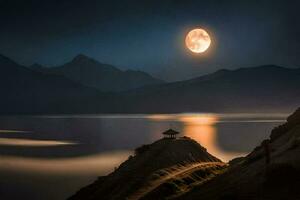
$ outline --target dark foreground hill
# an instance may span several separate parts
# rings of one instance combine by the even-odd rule
[[[288,118],[286,123],[274,129],[271,134],[269,142],[270,159],[270,163],[266,164],[265,141],[246,157],[237,159],[233,161],[231,166],[227,172],[198,187],[197,187],[178,198],[184,200],[204,199],[209,200],[228,200],[226,199],[237,200],[243,199],[250,200],[254,200],[258,199],[265,200],[279,200],[283,199],[296,200],[300,199],[300,193],[299,189],[300,181],[300,108],[295,113]]]
[[[86,200],[94,200],[98,199],[107,200],[140,199],[142,198],[147,199],[153,197],[157,197],[158,192],[161,196],[166,188],[164,184],[180,174],[195,173],[201,169],[205,168],[207,174],[202,175],[202,177],[211,175],[215,171],[220,170],[226,166],[218,159],[208,153],[203,147],[193,140],[188,138],[180,138],[178,139],[162,139],[149,145],[146,145],[136,149],[136,155],[130,158],[122,164],[113,172],[107,176],[101,177],[92,184],[82,189],[76,194],[69,199],[75,200],[77,199]],[[179,181],[183,179],[189,179],[190,177],[183,176]],[[167,195],[171,195],[169,191]]]
[[[51,74],[62,75],[72,80],[80,83],[83,85],[96,88],[97,89],[104,92],[116,92],[129,90],[139,88],[148,85],[153,85],[162,84],[164,81],[157,79],[146,73],[141,71],[131,70],[123,71],[111,65],[101,63],[91,58],[84,55],[80,54],[71,61],[61,66],[47,68],[37,65],[33,65],[32,68],[41,72]]]

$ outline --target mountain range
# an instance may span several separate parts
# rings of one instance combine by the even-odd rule
[[[126,93],[125,103],[127,100],[126,107],[130,112],[161,112],[165,113],[174,112],[250,112],[277,111],[290,111],[298,107],[300,102],[300,92],[299,88],[300,82],[300,68],[293,69],[272,65],[265,65],[256,67],[242,68],[235,70],[229,70],[223,69],[211,74],[189,80],[164,84],[157,87],[155,86],[139,89]]]
[[[17,114],[28,113],[32,114],[44,112],[49,114],[53,109],[57,113],[64,112],[66,109],[71,111],[72,106],[69,102],[80,105],[81,101],[92,98],[101,98],[101,93],[95,89],[84,86],[76,82],[70,80],[60,75],[52,75],[41,73],[20,65],[8,58],[0,55],[0,89],[1,93],[0,104],[0,109],[2,114]]]
[[[110,65],[106,65],[80,54],[70,62],[59,67],[47,68],[37,65],[29,67],[20,65],[5,56],[0,56],[0,88],[1,94],[0,103],[0,114],[53,114],[108,113],[165,113],[188,112],[262,112],[266,111],[279,112],[289,112],[299,106],[300,98],[300,68],[292,69],[273,65],[269,65],[231,70],[223,69],[210,74],[189,80],[170,83],[166,83],[143,72],[135,71],[122,71]]]
[[[116,92],[129,90],[134,89],[148,85],[152,85],[161,84],[165,82],[155,78],[145,72],[132,70],[123,71],[111,65],[101,63],[93,59],[82,54],[80,54],[71,61],[61,66],[51,67],[47,68],[37,64],[31,66],[32,69],[49,74],[62,75],[72,80],[80,83],[86,86],[93,87],[101,91],[106,92]]]

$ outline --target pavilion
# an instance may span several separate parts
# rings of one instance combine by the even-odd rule
[[[168,138],[175,139],[177,134],[178,134],[180,133],[172,129],[169,129],[167,130],[162,133],[164,136],[164,138]]]

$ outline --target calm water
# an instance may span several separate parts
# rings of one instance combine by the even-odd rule
[[[131,154],[133,149],[143,144],[152,142],[162,137],[161,132],[171,127],[181,132],[181,136],[187,136],[196,140],[211,153],[226,162],[235,157],[245,155],[264,139],[268,137],[272,128],[284,122],[287,115],[283,114],[188,114],[158,115],[121,115],[65,116],[0,117],[0,199],[37,199],[50,200],[64,199],[72,194],[81,187],[95,180],[97,176],[104,175],[110,172]]]

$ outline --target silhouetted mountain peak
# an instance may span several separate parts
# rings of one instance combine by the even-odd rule
[[[218,78],[222,76],[227,75],[227,74],[232,72],[231,70],[225,69],[222,69],[218,70],[215,72],[211,74],[209,74],[192,79],[186,81],[190,83],[201,81],[206,81]]]
[[[79,54],[73,58],[71,62],[72,63],[80,63],[84,64],[93,63],[93,64],[97,63],[98,64],[102,64],[100,63],[94,59],[83,54]]]
[[[107,71],[118,72],[122,72],[119,69],[111,65],[101,63],[98,61],[94,59],[83,54],[79,54],[73,58],[70,62],[60,67],[62,67],[62,68],[66,67],[72,69],[72,68],[74,69],[79,68],[80,70],[87,69],[92,70],[91,73],[96,73],[103,70]]]
[[[91,58],[83,54],[79,54],[73,58],[73,61],[77,61],[80,60],[78,61],[83,60],[87,60],[85,59],[90,60]]]
[[[133,89],[147,85],[162,83],[163,81],[159,80],[144,72],[130,70],[128,71],[123,71],[119,69],[114,66],[107,64],[101,63],[94,59],[83,54],[80,54],[75,57],[69,62],[61,66],[54,67],[52,68],[48,68],[46,72],[51,73],[62,75],[72,80],[80,83],[87,86],[96,88],[102,91],[123,91]]]

